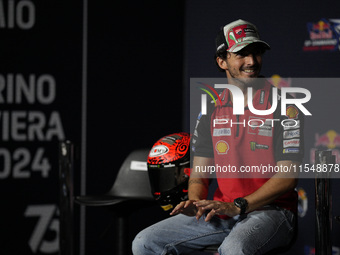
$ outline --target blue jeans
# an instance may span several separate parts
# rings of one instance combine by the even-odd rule
[[[157,223],[141,231],[135,238],[132,245],[132,250],[134,255],[147,255],[186,254],[196,250],[201,250],[210,245],[219,245],[218,251],[220,255],[242,255],[263,254],[275,248],[285,246],[289,244],[294,234],[295,228],[295,217],[293,213],[287,210],[272,206],[267,206],[259,210],[240,216],[225,220],[215,217],[209,222],[204,222],[204,216],[197,221],[195,217],[191,217],[183,215],[174,216]]]

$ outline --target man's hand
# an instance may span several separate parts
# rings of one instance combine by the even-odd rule
[[[193,204],[197,201],[195,200],[188,200],[180,203],[176,206],[170,214],[171,215],[176,215],[181,213],[182,214],[189,216],[194,216],[199,212],[197,211],[201,210],[203,209],[199,209]]]
[[[230,217],[233,217],[240,214],[240,208],[236,207],[233,203],[222,202],[213,200],[188,200],[182,202],[176,206],[170,214],[171,215],[176,215],[181,213],[188,216],[195,216],[197,220],[207,211],[211,211],[206,215],[205,221],[210,221],[214,215],[226,215]]]
[[[233,217],[240,214],[240,208],[236,207],[233,202],[224,202],[212,200],[200,200],[193,203],[199,209],[199,211],[196,215],[196,217],[200,218],[203,214],[205,211],[210,210],[205,219],[205,221],[210,221],[213,216],[216,215],[226,215],[230,217]],[[200,215],[199,212],[203,212]]]

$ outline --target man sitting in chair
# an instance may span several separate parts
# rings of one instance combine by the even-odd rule
[[[220,95],[221,105],[208,105],[206,115],[199,114],[192,141],[194,156],[188,191],[188,200],[180,202],[171,212],[173,216],[143,230],[135,237],[132,248],[134,255],[160,254],[186,254],[213,245],[219,245],[218,251],[220,255],[244,255],[263,254],[280,247],[287,246],[294,237],[297,206],[297,194],[295,190],[297,177],[293,170],[298,168],[303,156],[303,115],[296,106],[286,105],[286,115],[281,115],[280,103],[275,111],[267,115],[255,115],[245,106],[243,115],[233,115],[233,104],[236,97],[226,88]],[[249,22],[242,20],[237,20],[223,27],[216,38],[216,53],[215,58],[219,69],[226,73],[228,83],[243,91],[245,105],[247,105],[249,96],[255,109],[272,109],[273,86],[263,79],[258,79],[262,64],[262,57],[265,51],[269,49],[269,45],[260,39],[257,28]],[[213,167],[226,169],[231,166],[232,171],[220,172],[216,173],[218,187],[212,200],[207,200],[209,181],[209,172],[199,170]],[[276,170],[263,175],[241,171],[255,166],[259,169],[263,166]],[[254,118],[276,119],[275,123],[265,121],[265,124],[254,128],[245,124]],[[281,126],[283,119],[296,124],[291,126]],[[219,119],[229,119],[216,126],[214,121]],[[252,88],[252,94],[248,94],[248,88]],[[293,140],[292,135],[291,130],[295,131]]]

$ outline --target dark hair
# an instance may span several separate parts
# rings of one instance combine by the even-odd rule
[[[218,57],[224,60],[226,60],[228,52],[226,47],[225,46],[224,44],[222,47],[217,50],[214,56],[214,60],[217,67],[220,72],[225,72],[225,70],[220,67],[217,62],[216,59]]]
[[[225,45],[222,46],[217,50],[214,56],[214,60],[217,67],[220,72],[225,72],[225,70],[221,68],[220,67],[217,62],[216,59],[218,57],[224,60],[226,60],[229,52],[228,53],[227,49]],[[255,47],[257,47],[257,54],[263,55],[266,51],[266,49],[267,48],[263,47],[263,44],[256,42],[252,44],[253,46],[256,45]],[[248,45],[247,47],[249,47]]]

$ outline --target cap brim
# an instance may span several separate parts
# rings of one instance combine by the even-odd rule
[[[228,51],[229,52],[233,52],[233,53],[237,52],[241,50],[247,46],[254,43],[259,43],[263,45],[263,46],[266,50],[270,50],[270,48],[269,44],[261,40],[254,40],[254,39],[252,40],[244,41],[236,44],[231,47]]]

